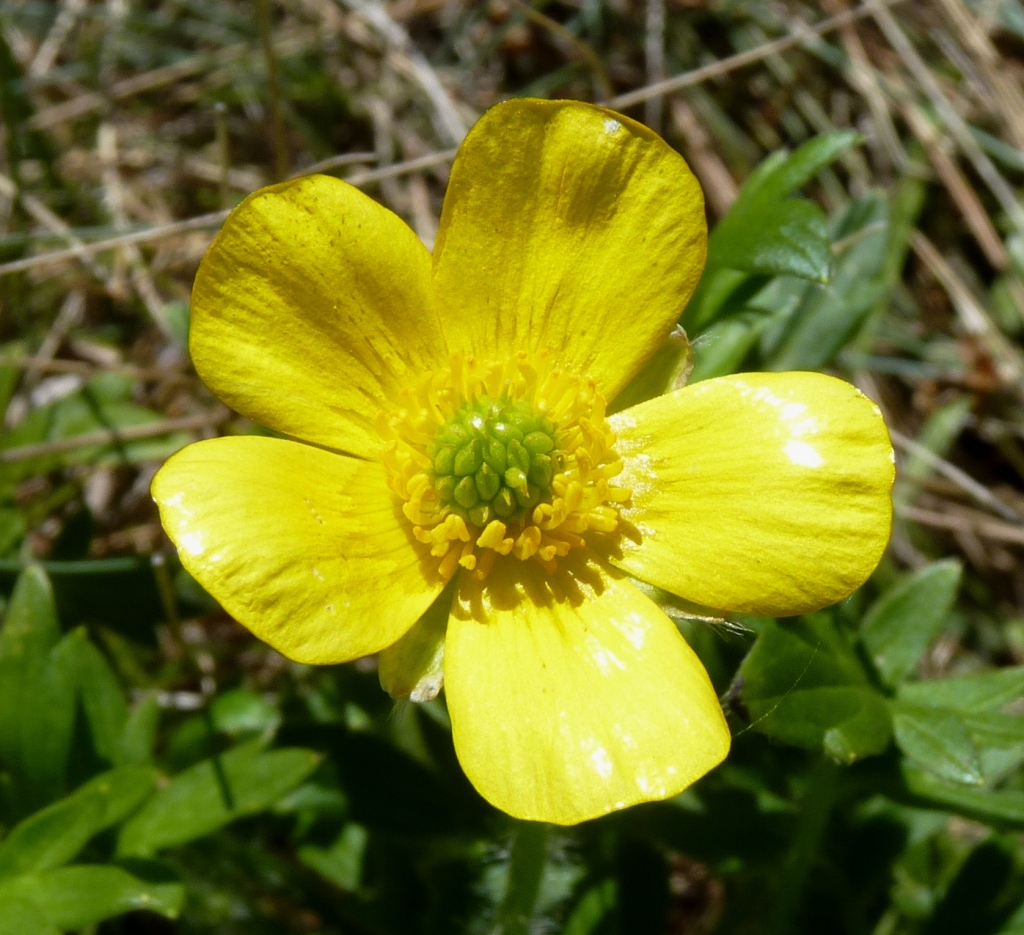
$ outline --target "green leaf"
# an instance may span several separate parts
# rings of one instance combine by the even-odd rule
[[[694,344],[694,366],[689,379],[690,384],[704,380],[737,372],[759,339],[770,320],[766,315],[756,312],[734,314],[715,322],[703,332]]]
[[[23,538],[26,531],[22,515],[17,509],[0,507],[0,557],[4,556],[13,550]]]
[[[842,153],[861,140],[860,135],[853,131],[839,131],[814,137],[796,149],[792,154],[774,153],[751,175],[745,184],[742,197],[759,197],[777,199],[786,197],[811,180],[821,171],[837,159]]]
[[[981,785],[984,781],[982,765],[970,734],[961,719],[951,712],[942,709],[925,707],[896,702],[893,711],[894,738],[903,753],[916,763],[944,779],[968,785]]]
[[[156,694],[150,694],[139,700],[128,716],[121,736],[118,741],[115,760],[118,765],[145,765],[153,762],[153,753],[160,714],[159,700]]]
[[[721,267],[769,276],[790,275],[818,282],[828,282],[831,265],[831,247],[824,212],[806,199],[788,199],[789,195],[815,175],[858,139],[855,133],[842,132],[815,138],[790,155],[773,154],[750,177],[731,208],[712,233],[709,244],[708,268],[713,271]]]
[[[119,683],[105,657],[88,639],[83,631],[76,631],[77,678],[84,710],[96,753],[112,765],[117,759],[119,743],[128,719],[127,701]]]
[[[120,821],[140,804],[151,792],[155,783],[155,773],[151,769],[139,767],[121,767],[94,778],[66,798],[36,813],[15,826],[0,845],[0,878],[55,868],[71,860],[94,835]]]
[[[605,918],[614,910],[617,900],[617,888],[615,880],[609,879],[593,886],[584,893],[570,915],[562,935],[592,935]]]
[[[767,624],[739,670],[740,695],[750,717],[751,727],[785,742],[812,749],[822,749],[837,762],[848,763],[884,750],[892,734],[888,704],[869,684],[862,667],[828,616],[822,614]]]
[[[953,604],[959,587],[962,569],[958,561],[951,559],[935,563],[919,571],[882,595],[865,615],[861,630],[861,639],[883,682],[893,688],[912,673],[921,657],[940,633],[945,619]]]
[[[0,883],[0,904],[15,900],[34,905],[59,929],[80,929],[130,911],[143,909],[176,919],[184,900],[184,887],[167,868],[138,861],[130,863],[127,867],[112,865],[82,865],[22,876]]]
[[[1024,827],[1024,792],[1013,790],[997,791],[971,787],[943,780],[931,772],[904,762],[902,773],[907,790],[918,799],[931,806],[937,805],[965,816],[989,823]]]
[[[402,638],[382,652],[379,658],[378,673],[381,686],[394,698],[410,698],[414,701],[423,702],[431,700],[437,696],[443,684],[445,640],[452,596],[452,592],[448,589],[437,598],[423,615]]]
[[[714,259],[716,264],[732,269],[769,276],[790,275],[817,282],[828,282],[831,268],[831,248],[825,214],[815,203],[805,200],[764,201],[752,201],[741,213],[734,207],[718,226],[713,237]]]
[[[981,674],[953,678],[907,683],[899,687],[898,698],[903,701],[914,704],[948,708],[960,712],[997,712],[1024,697],[1024,666],[1005,668]]]
[[[48,578],[39,566],[30,566],[20,576],[13,592],[0,636],[0,665],[10,665],[14,667],[41,667],[48,651],[54,647],[60,639],[61,633],[57,619],[52,589]],[[7,687],[0,680],[0,693]]]
[[[69,670],[67,641],[61,643],[52,590],[45,573],[37,566],[31,566],[19,576],[0,637],[0,760],[10,772],[13,816],[20,816],[59,796],[64,787],[74,715],[74,681]]]
[[[16,900],[12,899],[0,901],[0,935],[61,935],[60,931],[35,904],[24,900]]]
[[[849,764],[863,757],[880,753],[887,747],[891,736],[891,724],[888,709],[883,699],[869,688],[850,686],[833,686],[794,691],[747,706],[753,719],[752,727],[781,741],[810,749],[822,749],[838,763]]]
[[[936,409],[928,416],[915,441],[934,456],[945,457],[971,417],[973,402],[969,396],[963,395]],[[911,451],[903,461],[894,486],[893,501],[898,513],[901,508],[912,504],[920,492],[922,483],[935,472],[935,459]]]
[[[681,322],[694,335],[701,334],[714,320],[730,317],[743,309],[753,296],[759,293],[770,280],[768,277],[752,275],[741,271],[721,267],[713,269],[706,268],[696,290],[684,312]]]
[[[874,692],[866,689],[836,689],[824,689],[821,698],[816,699],[812,693],[803,700],[805,705],[814,705],[816,701],[822,704],[831,725],[825,730],[822,740],[823,751],[837,763],[848,765],[863,757],[881,753],[886,749],[892,734],[892,728],[890,711],[884,700]],[[794,715],[799,716],[795,709]]]
[[[831,686],[850,685],[868,687],[867,676],[846,640],[827,614],[817,614],[810,616],[769,622],[763,627],[757,640],[740,669],[744,699],[773,698],[791,691]]]
[[[213,728],[230,736],[258,733],[264,734],[276,727],[280,720],[280,715],[276,708],[261,694],[247,689],[232,689],[216,696],[210,705],[210,716]]]
[[[1024,762],[1024,715],[993,712],[964,713],[960,716],[978,751],[985,780],[990,785],[1003,779]]]
[[[75,722],[78,682],[76,665],[79,646],[85,638],[83,634],[68,634],[50,653],[36,683],[25,687],[23,701],[26,706],[20,716],[22,732],[22,778],[28,789],[34,790],[36,802],[50,802],[66,792],[68,768]]]
[[[21,368],[10,363],[24,356],[27,352],[26,346],[20,340],[0,345],[0,422],[4,421],[10,401],[20,381],[23,372]]]
[[[237,746],[223,755],[206,760],[182,772],[155,796],[122,828],[118,843],[118,854],[148,856],[164,848],[179,845],[203,836],[244,815],[253,814],[268,808],[305,778],[319,763],[319,756],[311,751],[300,749],[282,749],[262,753],[258,740]]]
[[[765,333],[765,344],[771,344],[763,353],[767,368],[780,371],[822,369],[831,363],[877,305],[886,288],[883,276],[888,236],[888,202],[880,193],[872,193],[848,206],[830,228],[831,273],[827,285],[801,283],[803,295],[795,314],[787,316],[780,326]]]
[[[1022,897],[1019,875],[1016,871],[1015,849],[1011,843],[992,837],[975,847],[961,865],[922,931],[920,935],[996,935]]]
[[[656,353],[618,394],[608,408],[608,413],[612,414],[685,386],[694,365],[693,353],[686,332],[678,326],[666,338]]]
[[[301,861],[345,891],[352,892],[358,890],[362,877],[364,856],[369,835],[365,827],[352,821],[345,824],[337,838],[328,849],[309,845],[299,848],[299,857]]]

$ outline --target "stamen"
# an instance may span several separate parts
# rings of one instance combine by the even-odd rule
[[[385,443],[382,459],[391,489],[404,501],[402,509],[417,540],[429,546],[442,578],[449,579],[460,566],[484,581],[500,556],[536,561],[549,573],[556,571],[558,558],[586,545],[585,534],[591,530],[608,534],[618,527],[618,506],[630,498],[631,492],[610,482],[622,472],[623,464],[615,452],[615,439],[605,419],[605,401],[592,382],[550,366],[548,353],[519,354],[503,362],[481,362],[454,354],[448,368],[426,374],[401,393],[395,411],[380,414],[375,423]]]

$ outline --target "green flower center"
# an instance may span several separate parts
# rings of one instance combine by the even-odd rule
[[[496,518],[506,523],[520,521],[538,504],[551,498],[553,477],[559,468],[561,458],[552,421],[536,414],[525,401],[483,395],[465,404],[448,423],[441,427],[426,452],[432,460],[431,476],[439,502],[480,529]]]

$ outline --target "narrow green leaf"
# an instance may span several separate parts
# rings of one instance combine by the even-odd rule
[[[785,164],[793,154],[784,149],[778,149],[767,155],[746,178],[733,206],[755,198],[759,196],[766,196],[778,199],[791,194],[796,185],[786,191],[785,183],[772,185],[772,179],[778,176],[781,183]]]
[[[128,719],[127,700],[115,675],[105,657],[88,639],[82,630],[77,646],[78,683],[84,710],[96,753],[110,764],[115,763],[119,743]]]
[[[51,800],[59,792],[66,764],[70,725],[73,714],[73,686],[62,682],[63,664],[54,668],[52,655],[61,637],[51,585],[41,567],[29,566],[18,579],[0,635],[0,760],[11,774],[14,816],[18,817]]]
[[[134,873],[124,867],[113,865],[81,865],[17,877],[0,883],[0,904],[15,900],[34,905],[58,928],[77,930],[130,911],[143,909],[176,919],[184,899],[184,887],[168,868],[138,862],[130,866]]]
[[[150,769],[138,767],[121,767],[94,778],[66,798],[34,814],[14,827],[0,845],[0,878],[55,868],[71,860],[96,833],[117,823],[138,806],[152,792],[156,774]]]
[[[570,915],[564,930],[564,935],[592,935],[605,918],[613,911],[617,900],[616,880],[610,879],[595,885],[585,892]]]
[[[721,318],[725,318],[742,311],[750,300],[762,290],[769,281],[768,277],[751,275],[744,272],[723,267],[706,268],[695,292],[685,310],[680,322],[691,337],[701,334],[711,323]]]
[[[860,135],[853,131],[839,131],[818,136],[801,145],[792,153],[781,158],[779,153],[775,153],[752,174],[744,186],[744,195],[750,197],[781,199],[791,194],[811,180],[823,169],[832,163],[846,150],[861,140]]]
[[[51,585],[45,573],[39,566],[34,565],[27,568],[19,577],[9,604],[3,627],[0,631],[0,665],[10,660],[14,666],[29,667],[41,667],[48,651],[54,647],[61,637]]]
[[[962,568],[958,561],[950,559],[927,566],[882,595],[866,614],[862,624],[861,639],[883,682],[893,688],[912,673],[921,657],[940,633],[946,617],[953,605],[959,586]]]
[[[893,711],[894,738],[903,753],[920,766],[947,780],[968,785],[981,785],[984,781],[982,766],[970,734],[960,718],[948,711],[896,702]]]
[[[755,313],[733,314],[716,322],[702,333],[694,345],[694,366],[689,383],[695,383],[704,380],[737,372],[757,342],[769,321],[767,316]]]
[[[117,743],[115,761],[118,765],[144,765],[152,763],[156,734],[160,716],[160,706],[156,694],[150,694],[139,700],[128,716],[121,735]]]
[[[908,703],[951,709],[960,712],[997,712],[1024,697],[1024,665],[963,677],[906,683],[900,687],[898,694],[899,699]]]
[[[26,345],[20,341],[13,341],[0,345],[0,422],[4,421],[10,401],[14,394],[20,381],[23,372],[21,368],[10,363],[24,356],[27,352]]]
[[[78,682],[77,673],[77,654],[85,634],[68,634],[48,655],[47,661],[34,684],[25,686],[24,708],[20,716],[22,736],[22,756],[21,779],[37,804],[49,803],[67,792],[67,774],[76,715]]]
[[[907,789],[912,795],[930,805],[937,805],[965,816],[989,823],[1011,825],[1015,827],[1024,827],[1024,792],[1015,790],[996,791],[971,787],[943,780],[931,772],[905,762],[902,768],[903,778]]]
[[[122,829],[118,844],[118,854],[148,856],[164,848],[182,844],[203,836],[242,816],[264,810],[301,782],[318,764],[319,756],[310,750],[284,749],[262,752],[257,741],[239,745],[221,756],[205,760],[179,774],[144,806]]]
[[[24,521],[19,510],[12,508],[0,507],[0,558],[12,551],[23,538],[26,531]]]
[[[935,455],[945,457],[970,418],[973,401],[968,395],[957,397],[950,402],[934,410],[925,422],[915,440],[925,449]],[[893,490],[893,501],[898,513],[900,508],[911,505],[918,495],[923,481],[934,473],[935,467],[934,459],[910,452],[903,462]]]
[[[830,247],[838,247],[838,254],[833,256],[828,284],[823,286],[812,283],[803,283],[804,296],[797,313],[788,318],[785,325],[774,338],[771,350],[763,352],[767,368],[780,371],[821,369],[829,365],[858,329],[878,302],[885,289],[883,271],[888,235],[888,202],[880,193],[870,193],[847,207],[830,227]]]

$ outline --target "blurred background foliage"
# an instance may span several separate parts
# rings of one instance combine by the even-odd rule
[[[0,7],[0,670],[0,935],[198,933],[722,935],[1024,935],[1024,208],[1024,5],[1018,0],[880,2],[769,0],[7,0]],[[374,660],[320,670],[291,664],[247,635],[179,567],[147,491],[160,460],[194,438],[257,431],[206,392],[187,361],[188,296],[196,265],[228,209],[261,184],[314,169],[342,175],[403,216],[431,245],[454,146],[485,107],[512,94],[604,101],[657,129],[686,156],[705,188],[713,233],[707,274],[681,320],[693,345],[667,345],[659,374],[668,380],[692,363],[691,381],[742,370],[823,369],[852,381],[882,406],[898,453],[892,547],[870,582],[841,605],[801,619],[698,620],[658,595],[706,664],[727,708],[736,741],[728,762],[681,796],[564,830],[519,826],[481,801],[458,770],[443,702],[395,706],[378,688]],[[510,858],[531,846],[547,852],[542,878],[510,881]]]

